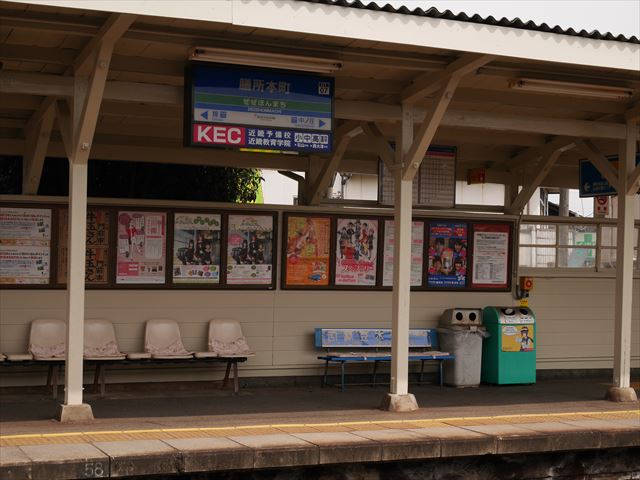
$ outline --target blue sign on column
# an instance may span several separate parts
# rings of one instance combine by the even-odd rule
[[[580,181],[579,192],[579,197],[591,197],[613,195],[617,194],[616,190],[592,163],[587,160],[581,160],[579,167],[579,177]],[[615,155],[606,157],[612,165],[617,170],[618,155]],[[636,166],[640,164],[640,152],[636,154]]]
[[[334,78],[302,73],[214,64],[193,63],[189,67],[185,81],[186,106],[185,110],[186,120],[185,145],[209,146],[278,151],[290,151],[316,153],[330,153],[332,149],[333,104]]]

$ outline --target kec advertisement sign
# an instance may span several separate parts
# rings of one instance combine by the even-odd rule
[[[333,102],[334,80],[330,77],[276,70],[194,62],[187,70],[185,81],[185,125],[184,142],[186,146],[220,147],[265,151],[287,151],[326,154],[332,151]]]

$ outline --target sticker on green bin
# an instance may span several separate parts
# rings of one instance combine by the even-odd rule
[[[528,324],[526,325],[508,325],[502,326],[502,351],[507,352],[518,352],[533,351],[534,347],[534,324]]]

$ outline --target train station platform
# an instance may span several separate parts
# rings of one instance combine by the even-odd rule
[[[640,411],[638,403],[617,404],[601,399],[607,385],[600,380],[549,380],[526,386],[485,386],[463,389],[419,385],[412,389],[422,408],[416,412],[399,414],[376,409],[385,388],[351,387],[346,392],[312,385],[246,388],[237,396],[205,384],[115,385],[105,397],[86,394],[97,420],[82,424],[61,424],[50,420],[57,405],[46,391],[5,389],[0,396],[0,478],[7,480],[155,476],[159,478],[202,472],[252,471],[257,474],[275,469],[326,468],[331,465],[384,465],[428,461],[518,458],[529,470],[542,469],[561,460],[549,457],[566,453],[599,455],[597,460],[580,462],[586,469],[640,473]],[[524,474],[518,478],[535,478],[536,472]]]

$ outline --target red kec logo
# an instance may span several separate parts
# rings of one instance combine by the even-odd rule
[[[201,144],[213,144],[224,145],[243,146],[246,142],[246,129],[242,127],[220,125],[194,124],[193,131],[193,142]]]

